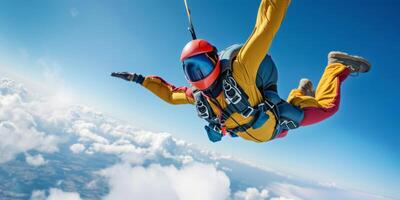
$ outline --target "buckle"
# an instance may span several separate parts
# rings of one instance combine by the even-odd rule
[[[251,107],[247,107],[242,113],[241,111],[241,115],[246,118],[248,118],[252,113],[253,115],[254,110],[255,109]]]
[[[235,104],[239,103],[242,99],[242,96],[241,96],[239,91],[235,90],[237,89],[231,85],[232,84],[225,80],[223,80],[223,86],[226,99],[228,99],[228,103],[231,104]],[[232,90],[234,94],[230,94],[230,93]]]
[[[281,124],[280,122],[281,127],[282,125],[286,126],[286,128],[290,130],[290,129],[294,129],[298,127],[297,126],[291,119],[290,121],[287,120],[283,121]],[[289,124],[291,125],[293,126],[289,126]]]
[[[232,97],[227,97],[232,104],[236,104],[240,102],[242,99],[242,98],[238,93],[234,93],[236,94]]]
[[[213,125],[212,129],[217,132],[220,133],[221,133],[221,130],[218,126],[214,125]]]
[[[271,109],[273,109],[275,105],[273,103],[272,105],[266,100],[265,99],[264,104],[265,104]]]
[[[199,101],[198,100],[196,105],[199,117],[205,119],[209,118],[209,115],[210,117],[207,107],[202,103],[204,102]],[[205,111],[202,111],[203,110]]]
[[[264,103],[262,103],[258,105],[258,110],[262,111],[263,112],[267,111],[266,110],[266,104]]]

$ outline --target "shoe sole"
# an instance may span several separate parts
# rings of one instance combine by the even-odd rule
[[[312,82],[308,79],[301,79],[299,85],[298,89],[300,89],[306,96],[310,96],[315,97],[315,93]]]
[[[371,68],[371,64],[364,58],[359,56],[354,55],[350,55],[344,52],[337,51],[333,51],[328,54],[328,59],[329,57],[336,58],[334,57],[338,58],[347,59],[365,64],[366,68],[366,70],[360,71],[358,71],[362,73],[369,72]]]

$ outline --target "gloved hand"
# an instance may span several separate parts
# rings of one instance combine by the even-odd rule
[[[135,82],[141,84],[142,84],[145,78],[143,78],[145,77],[139,74],[127,72],[114,72],[110,74],[112,75],[111,76],[123,79],[123,80]]]

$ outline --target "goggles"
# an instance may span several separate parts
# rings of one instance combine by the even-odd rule
[[[206,54],[200,54],[188,58],[183,61],[183,69],[186,77],[189,81],[194,82],[199,81],[204,79],[212,73],[214,69],[216,64],[214,60]]]

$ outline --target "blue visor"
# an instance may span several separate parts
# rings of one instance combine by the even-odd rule
[[[213,70],[215,66],[211,59],[205,54],[201,54],[199,55],[193,56],[188,58],[183,61],[183,66],[184,72],[188,80],[192,81],[193,82],[201,80],[208,76]]]

